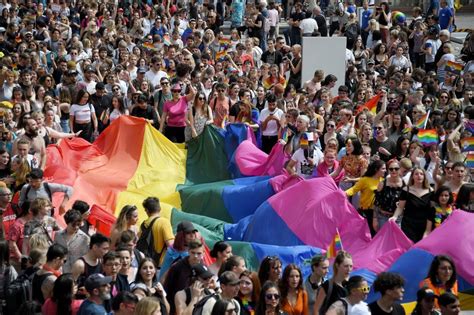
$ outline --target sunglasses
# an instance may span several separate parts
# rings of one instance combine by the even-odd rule
[[[169,82],[162,82],[161,85],[169,85]]]
[[[203,97],[198,97],[198,100],[205,100],[205,98]]]
[[[374,130],[381,130],[384,128],[382,127],[374,127]]]
[[[224,89],[220,89],[216,91],[222,93],[226,91]]]
[[[359,291],[365,293],[369,293],[370,291],[370,287],[366,286],[358,288]]]
[[[172,90],[172,93],[179,93],[182,91],[178,90]]]
[[[395,168],[389,168],[389,171],[397,171],[401,168],[393,167]]]
[[[328,128],[333,128],[336,126],[334,125],[329,124],[325,126]]]
[[[269,300],[275,299],[276,300],[280,299],[280,295],[278,294],[265,294],[265,298]]]

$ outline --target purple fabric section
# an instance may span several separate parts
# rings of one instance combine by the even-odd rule
[[[281,174],[284,167],[284,164],[289,158],[285,152],[282,144],[278,143],[274,146],[269,156],[268,155],[256,147],[251,137],[250,134],[248,140],[242,142],[235,151],[235,161],[241,173],[247,176],[255,176],[268,175],[273,176]]]
[[[361,269],[365,268],[377,273],[387,270],[395,261],[413,245],[412,241],[408,239],[395,222],[388,221],[376,235],[374,239],[363,249],[353,254],[354,269]]]
[[[270,198],[269,202],[278,215],[283,219],[294,234],[306,244],[312,246],[326,249],[336,234],[336,228],[339,230],[344,248],[353,254],[364,249],[370,241],[370,233],[366,222],[349,203],[344,192],[337,187],[332,179],[327,177],[302,181],[284,190]]]
[[[474,214],[459,210],[455,210],[441,226],[437,228],[427,237],[415,244],[413,248],[418,248],[429,252],[435,255],[446,254],[452,257],[456,263],[457,273],[471,284],[474,283],[474,269],[471,267],[474,266],[474,234],[471,232],[474,225]]]

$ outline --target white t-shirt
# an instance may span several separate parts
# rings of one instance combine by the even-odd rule
[[[153,70],[150,70],[145,73],[145,77],[152,85],[152,89],[153,89],[158,85],[159,85],[161,78],[166,77],[168,77],[167,73],[163,71],[159,70],[157,73],[153,72]]]
[[[315,147],[313,151],[313,156],[311,159],[310,157],[306,158],[304,154],[304,149],[300,148],[292,155],[291,160],[296,161],[296,173],[301,176],[309,179],[312,175],[314,168],[318,165],[319,161],[323,158],[323,154],[319,148]],[[310,164],[309,160],[312,160],[312,165]]]
[[[83,105],[73,104],[70,109],[70,115],[75,117],[75,121],[91,121],[91,114],[96,112],[95,111],[94,106],[87,104]]]
[[[264,120],[273,113],[273,114],[279,121],[284,115],[284,114],[282,110],[278,108],[276,108],[272,113],[268,108],[264,108],[261,112],[259,118],[260,122],[266,121]],[[271,120],[267,123],[267,127],[266,129],[262,131],[262,135],[267,136],[274,136],[278,135],[278,124],[275,120]]]
[[[303,19],[300,23],[300,29],[302,29],[303,34],[311,34],[315,31],[318,30],[318,26],[316,20],[313,18],[305,18],[307,19]]]

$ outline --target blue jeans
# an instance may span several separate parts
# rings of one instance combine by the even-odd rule
[[[60,121],[60,125],[64,133],[68,133],[70,132],[69,121],[70,120],[65,120],[61,119]]]

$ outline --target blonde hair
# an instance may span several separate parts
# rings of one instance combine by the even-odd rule
[[[160,303],[158,299],[154,297],[143,297],[137,304],[135,310],[135,315],[148,315],[153,313],[158,310],[160,310]]]
[[[48,248],[52,245],[50,241],[47,236],[43,233],[35,233],[30,237],[29,242],[28,244],[30,249],[34,249],[38,250],[42,252],[47,252]]]
[[[341,250],[339,251],[338,251],[334,261],[333,267],[334,273],[335,276],[338,272],[338,269],[340,265],[344,262],[345,259],[351,259],[352,261],[352,256],[347,251]]]

